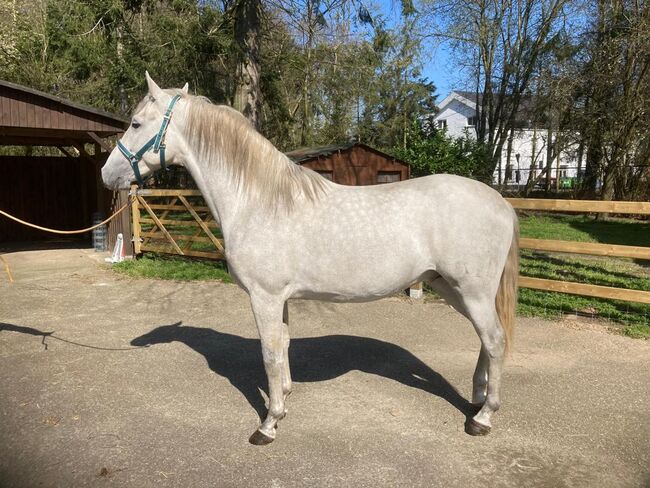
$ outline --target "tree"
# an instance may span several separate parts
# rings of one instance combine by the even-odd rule
[[[648,109],[650,99],[650,3],[638,1],[610,0],[598,0],[594,8],[593,22],[586,38],[587,58],[583,69],[580,86],[583,105],[578,123],[583,136],[587,154],[585,192],[594,196],[598,181],[602,178],[602,198],[606,200],[631,198],[642,195],[648,182],[647,162],[650,158],[650,113]]]
[[[519,0],[515,2],[508,0],[450,0],[446,2],[428,2],[429,8],[437,18],[439,27],[432,35],[449,43],[454,50],[459,63],[473,80],[471,84],[476,92],[477,108],[476,138],[484,144],[489,155],[489,170],[494,171],[501,159],[501,153],[511,131],[518,123],[519,110],[525,98],[529,95],[528,90],[541,56],[551,48],[563,26],[561,21],[569,0]]]
[[[234,36],[236,51],[235,90],[233,100],[233,106],[247,117],[257,129],[260,125],[260,111],[262,100],[260,81],[260,47],[262,7],[261,0],[237,0],[233,7],[234,11]]]

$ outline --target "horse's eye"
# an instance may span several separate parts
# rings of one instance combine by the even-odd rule
[[[134,120],[133,120],[131,124],[132,127],[136,129],[140,127],[141,124],[138,122]]]

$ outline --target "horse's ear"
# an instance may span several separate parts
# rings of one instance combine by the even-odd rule
[[[149,75],[148,71],[145,72],[145,77],[147,82],[149,94],[155,99],[159,99],[162,94],[162,90]]]
[[[185,84],[182,89],[182,91],[184,94],[188,94],[189,88],[189,83],[185,83]]]

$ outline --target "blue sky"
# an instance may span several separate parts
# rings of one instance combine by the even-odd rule
[[[437,101],[440,102],[453,88],[459,88],[454,82],[453,66],[448,52],[442,46],[435,49],[429,59],[424,59],[424,64],[423,75],[433,82],[437,88],[436,93],[438,96]]]
[[[443,100],[452,89],[457,88],[464,88],[458,86],[459,78],[453,67],[449,53],[445,46],[432,46],[424,46],[423,53],[423,75],[435,84],[438,103]],[[399,20],[401,13],[401,5],[400,0],[376,0],[376,7],[380,9],[381,13],[388,21],[389,26],[395,25]]]

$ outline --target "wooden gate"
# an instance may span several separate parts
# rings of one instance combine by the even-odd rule
[[[136,185],[131,188],[131,195],[136,197],[132,207],[134,249],[135,255],[145,252],[167,253],[213,259],[225,259],[223,241],[218,224],[214,220],[199,190],[138,189]]]

